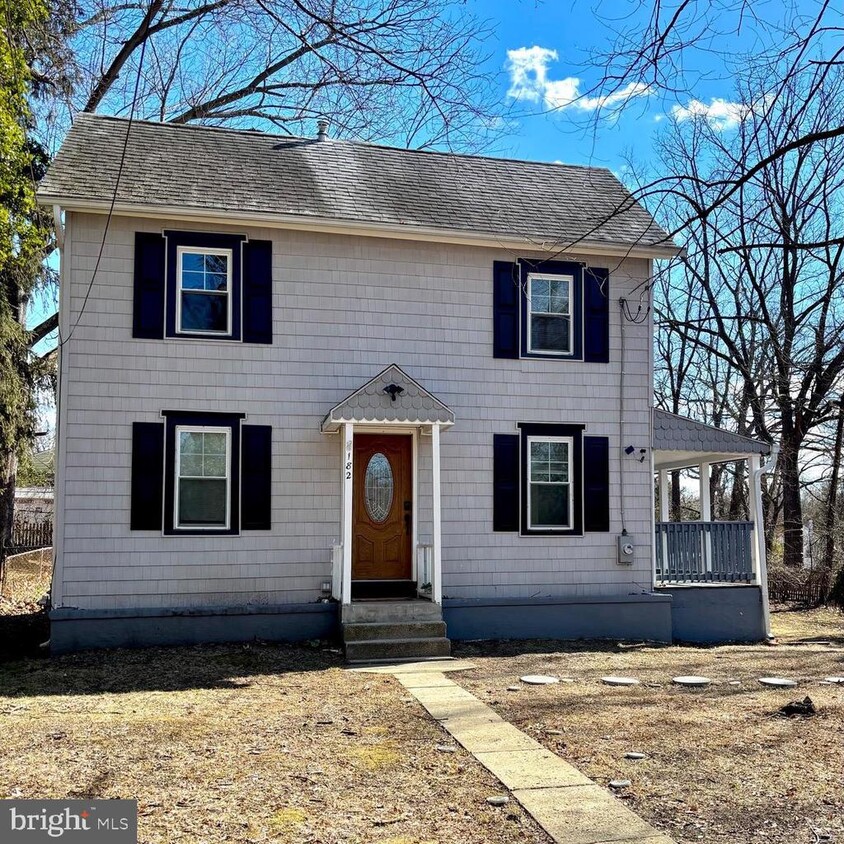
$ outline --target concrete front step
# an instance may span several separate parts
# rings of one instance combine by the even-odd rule
[[[342,606],[341,615],[341,621],[344,625],[362,623],[397,623],[442,621],[442,611],[440,606],[432,602],[421,600],[385,601],[378,600],[353,602]]]
[[[346,641],[345,646],[346,659],[350,662],[363,662],[393,659],[398,660],[433,657],[446,657],[451,655],[450,640],[444,637],[361,640]]]
[[[343,624],[343,637],[345,642],[367,640],[383,640],[441,638],[446,636],[446,624],[441,621],[432,621],[428,622],[384,622]]]

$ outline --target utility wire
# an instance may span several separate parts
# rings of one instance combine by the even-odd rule
[[[108,234],[113,216],[122,175],[124,169],[139,91],[145,54],[148,41],[147,36],[151,21],[151,16],[147,15],[139,59],[132,100],[120,160],[108,213],[98,254],[89,284],[78,316],[66,338],[62,339],[60,327],[58,349],[70,341],[82,319],[100,267]]]

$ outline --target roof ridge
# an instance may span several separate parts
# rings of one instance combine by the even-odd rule
[[[254,137],[276,138],[288,141],[296,141],[312,144],[326,143],[339,144],[418,155],[428,155],[486,161],[498,161],[513,164],[525,164],[553,168],[565,168],[573,170],[608,174],[629,192],[609,167],[581,164],[574,164],[556,161],[552,162],[521,158],[514,158],[501,155],[495,156],[452,151],[408,148],[368,141],[334,138],[329,138],[321,142],[317,138],[269,132],[262,130],[185,123],[179,124],[142,118],[132,118],[131,124],[140,124],[175,130],[207,131]],[[80,112],[75,119],[90,119],[128,124],[129,118],[120,116]]]

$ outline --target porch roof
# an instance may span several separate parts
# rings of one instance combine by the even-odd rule
[[[770,450],[769,444],[662,410],[653,409],[653,447],[654,465],[656,469],[674,469],[706,463],[714,463],[745,459],[752,454],[768,454]]]
[[[328,412],[321,423],[321,430],[325,433],[335,433],[341,424],[347,423],[364,424],[401,424],[419,426],[438,424],[445,428],[454,424],[454,412],[394,363],[352,393]]]

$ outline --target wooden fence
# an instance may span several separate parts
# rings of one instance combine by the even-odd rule
[[[51,522],[34,522],[19,520],[14,521],[12,533],[12,548],[8,549],[10,554],[52,546],[53,538],[53,527]]]
[[[780,566],[769,568],[768,577],[769,595],[771,602],[782,603],[794,603],[806,606],[817,606],[822,604],[826,601],[831,585],[831,577],[828,571],[820,569],[811,570],[805,569],[790,570]]]

